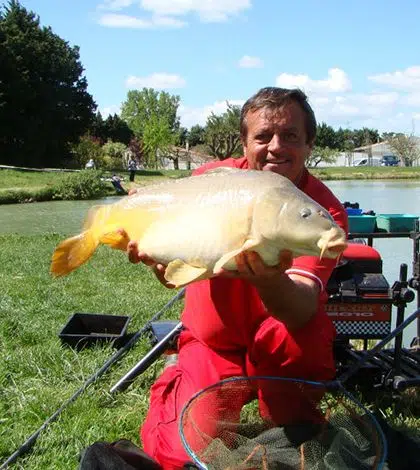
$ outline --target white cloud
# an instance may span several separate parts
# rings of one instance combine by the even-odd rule
[[[98,23],[103,26],[117,28],[147,29],[159,28],[160,27],[180,28],[186,25],[186,23],[177,19],[163,16],[155,16],[147,20],[133,16],[118,14],[104,14],[99,19]]]
[[[409,93],[404,96],[401,101],[403,105],[418,107],[420,106],[420,91],[416,91],[418,92]]]
[[[391,87],[408,91],[415,89],[420,90],[420,66],[413,66],[405,69],[406,70],[385,73],[376,75],[368,76],[368,79],[378,84],[390,86]]]
[[[192,13],[197,13],[202,21],[211,22],[219,22],[228,20],[229,17],[237,14],[246,9],[251,7],[251,0],[141,0],[141,7],[144,9],[160,15],[175,15],[180,16]]]
[[[104,0],[104,2],[98,6],[98,9],[111,10],[117,11],[130,6],[134,3],[135,3],[135,0]]]
[[[263,61],[258,57],[254,57],[246,55],[239,60],[238,66],[242,68],[259,68],[263,67]]]
[[[276,79],[276,86],[287,88],[292,88],[296,87],[301,89],[307,93],[313,92],[316,93],[329,93],[346,92],[351,89],[351,83],[346,73],[342,70],[338,68],[332,68],[328,70],[328,78],[321,80],[313,80],[307,75],[300,74],[295,75],[284,73],[280,74]]]
[[[119,11],[137,4],[139,8],[151,15],[151,17],[141,17],[130,14],[112,13],[104,14],[99,18],[98,23],[104,26],[110,27],[146,29],[150,29],[158,27],[166,27],[179,28],[188,24],[177,17],[193,14],[197,14],[202,22],[221,22],[226,21],[231,17],[251,7],[251,0],[143,0],[139,1],[129,0],[105,0],[98,6],[98,10]]]
[[[399,101],[399,95],[396,93],[373,93],[371,94],[353,94],[330,96],[322,96],[315,95],[313,99],[309,96],[311,104],[313,105],[316,116],[319,121],[323,120],[327,122],[339,119],[343,121],[350,119],[369,119],[367,118],[379,119],[384,115],[388,115],[393,112]]]
[[[180,88],[184,87],[186,83],[184,79],[180,76],[175,74],[159,73],[155,73],[151,75],[146,77],[129,76],[126,81],[126,88],[137,89],[147,87],[159,89],[169,89]]]
[[[194,125],[198,124],[204,126],[208,117],[212,112],[217,115],[222,114],[227,111],[227,102],[232,105],[237,105],[242,106],[246,100],[228,100],[226,101],[218,101],[210,105],[205,106],[200,108],[196,108],[180,105],[179,109],[179,113],[182,126],[189,128]]]

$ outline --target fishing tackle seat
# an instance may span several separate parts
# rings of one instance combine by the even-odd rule
[[[327,312],[336,327],[338,339],[382,339],[390,333],[391,325],[392,295],[389,284],[382,273],[382,260],[378,251],[370,246],[358,243],[349,243],[338,265],[333,272],[327,286],[327,290],[329,297],[326,307]]]

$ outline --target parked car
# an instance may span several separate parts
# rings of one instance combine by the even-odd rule
[[[380,160],[380,161],[381,166],[398,166],[399,162],[399,160],[396,156],[392,155],[384,155]]]

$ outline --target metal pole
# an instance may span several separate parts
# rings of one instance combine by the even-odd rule
[[[394,371],[396,375],[400,375],[401,363],[401,354],[403,338],[403,331],[395,337],[394,356]],[[402,298],[399,298],[397,304],[397,310],[396,327],[400,326],[404,319],[404,316],[406,305]],[[401,264],[400,269],[400,274],[399,279],[400,285],[404,285],[407,280],[407,264]],[[401,292],[399,296],[401,297]]]
[[[180,321],[171,331],[148,352],[140,361],[117,382],[110,390],[111,393],[127,389],[137,376],[143,373],[151,365],[156,361],[165,350],[170,341],[180,333],[183,327],[182,323]]]
[[[73,402],[93,383],[131,348],[150,328],[150,324],[155,321],[174,303],[183,296],[185,292],[185,288],[183,288],[159,311],[123,346],[112,355],[100,369],[96,372],[67,400],[63,404],[60,408],[43,423],[41,427],[30,436],[0,467],[0,470],[6,469],[11,464],[15,462],[19,457],[27,452],[32,448],[42,431],[46,429],[48,425],[57,419],[57,418],[65,408]]]
[[[336,382],[344,383],[348,379],[356,372],[368,361],[372,359],[376,353],[380,351],[384,346],[399,334],[411,323],[415,320],[420,316],[420,310],[417,310],[413,313],[397,327],[385,338],[378,343],[364,355],[362,359],[361,359],[349,369],[336,379]]]

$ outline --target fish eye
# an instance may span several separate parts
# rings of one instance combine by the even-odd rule
[[[312,213],[311,209],[309,208],[303,208],[300,212],[301,217],[305,218],[309,217]]]

